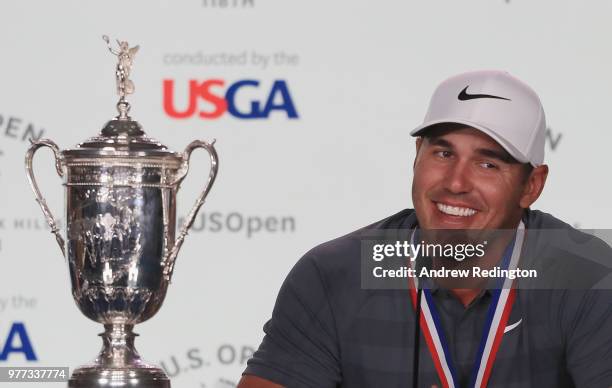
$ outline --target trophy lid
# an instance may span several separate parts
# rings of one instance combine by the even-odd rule
[[[124,119],[117,117],[107,123],[98,135],[90,138],[79,144],[75,148],[64,151],[64,154],[72,156],[90,156],[94,155],[107,156],[179,156],[176,152],[171,151],[164,145],[158,141],[147,136],[138,122],[130,119]]]
[[[107,123],[98,135],[90,138],[79,144],[75,148],[62,152],[65,156],[74,158],[85,157],[110,157],[114,156],[129,157],[162,157],[181,158],[180,154],[169,150],[162,144],[156,140],[147,136],[138,122],[133,120],[128,114],[131,107],[126,100],[126,96],[133,93],[135,89],[133,81],[129,78],[134,57],[139,49],[138,45],[130,48],[128,42],[117,40],[118,48],[114,49],[110,44],[108,37],[104,34],[103,38],[107,43],[109,51],[118,57],[118,61],[115,72],[119,99],[117,105],[118,115]]]

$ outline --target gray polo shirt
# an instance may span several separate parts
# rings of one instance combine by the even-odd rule
[[[259,348],[249,362],[244,373],[258,376],[288,387],[385,387],[412,387],[415,315],[406,290],[367,290],[361,288],[360,260],[361,234],[366,230],[413,228],[417,223],[414,210],[407,209],[377,223],[312,249],[293,268],[280,290],[271,318],[264,326],[265,336]],[[487,387],[612,388],[612,292],[608,290],[527,290],[519,289],[508,322],[514,328],[503,335]],[[468,387],[491,296],[485,289],[466,309],[448,290],[432,289],[433,295],[461,387]],[[442,386],[425,341],[421,336],[419,368],[419,387]],[[524,220],[527,228],[556,229],[572,227],[547,214],[537,211],[527,211]],[[602,251],[612,261],[612,250],[606,246]]]

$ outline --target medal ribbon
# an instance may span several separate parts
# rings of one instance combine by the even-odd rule
[[[470,386],[472,388],[483,388],[487,386],[492,369],[516,295],[516,289],[512,288],[513,280],[505,278],[502,285],[501,278],[496,289],[492,290],[492,298],[487,315],[480,344],[474,364]],[[447,340],[446,340],[437,309],[429,289],[422,289],[424,297],[421,301],[421,310],[420,323],[424,337],[441,381],[443,388],[459,388],[458,380],[452,360]],[[513,270],[517,268],[524,239],[525,224],[521,221],[518,227],[514,242],[510,244],[504,253],[502,261],[502,268]],[[416,309],[417,297],[418,277],[408,279],[411,284],[409,291],[413,307]],[[415,233],[414,232],[411,239],[413,244]],[[416,262],[411,261],[411,267]]]

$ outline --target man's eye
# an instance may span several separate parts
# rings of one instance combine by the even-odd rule
[[[494,164],[489,162],[484,162],[480,163],[480,166],[486,169],[497,169],[497,165]]]
[[[442,151],[437,151],[436,150],[435,155],[442,158],[448,158],[453,155],[452,154],[450,151],[440,150]]]

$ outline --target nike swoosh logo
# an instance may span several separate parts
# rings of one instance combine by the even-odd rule
[[[509,332],[519,326],[522,322],[522,317],[521,319],[513,324],[506,326],[504,330],[504,334]]]
[[[458,98],[459,100],[464,101],[475,99],[486,98],[499,99],[504,100],[511,101],[510,99],[502,97],[492,95],[484,94],[468,94],[467,91],[468,87],[469,89],[469,85],[468,85],[459,93]]]

